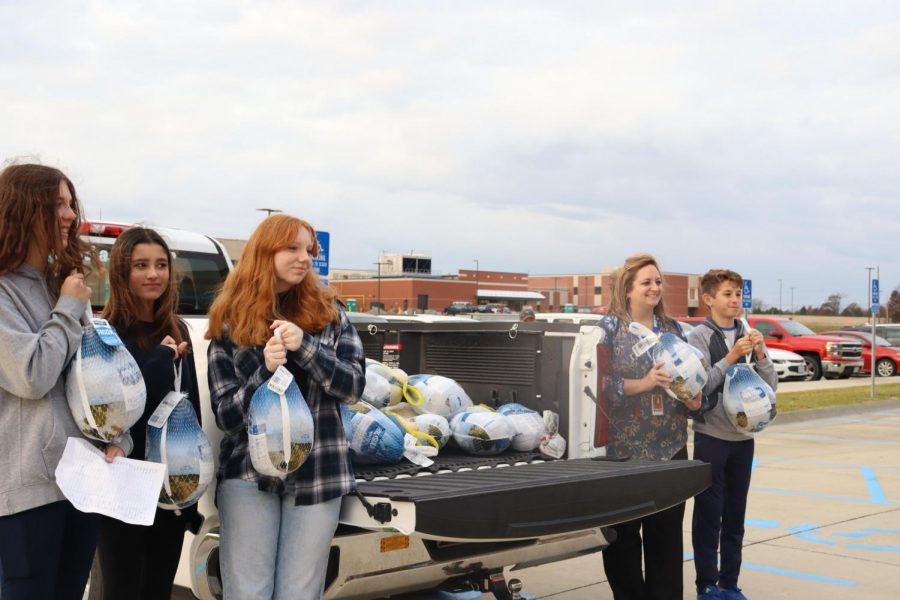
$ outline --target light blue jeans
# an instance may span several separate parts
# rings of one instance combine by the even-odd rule
[[[331,542],[338,523],[341,504],[341,497],[315,505],[295,505],[293,496],[276,494],[260,491],[255,483],[237,479],[226,479],[218,486],[218,504],[221,527],[220,562],[225,598],[229,600],[272,600],[320,599],[323,592]]]

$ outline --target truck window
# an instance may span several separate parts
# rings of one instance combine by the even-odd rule
[[[756,329],[765,337],[771,337],[771,332],[776,329],[775,325],[771,323],[762,321],[758,321],[752,326]]]
[[[172,250],[175,257],[175,267],[179,280],[179,292],[178,313],[187,316],[206,315],[211,304],[218,290],[228,273],[228,268],[223,257],[217,254]],[[92,290],[91,304],[95,311],[102,310],[109,298],[109,284],[107,271],[111,246],[98,244],[96,248],[104,269],[103,273],[93,272],[87,277],[87,284]]]

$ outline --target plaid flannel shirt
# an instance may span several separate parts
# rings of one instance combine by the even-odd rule
[[[218,480],[239,478],[257,483],[260,490],[294,495],[297,504],[309,505],[323,502],[355,491],[355,479],[350,462],[348,444],[341,421],[339,402],[350,404],[357,402],[361,396],[365,385],[365,366],[362,342],[343,310],[339,309],[339,320],[328,324],[322,331],[316,334],[305,332],[299,349],[288,353],[288,370],[303,373],[308,384],[305,399],[313,416],[315,433],[313,449],[304,464],[284,480],[259,474],[253,467],[249,456],[247,427],[249,403],[255,391],[272,377],[264,362],[263,346],[239,347],[226,338],[212,340],[208,350],[208,374],[211,402],[218,426],[225,434],[220,447]]]

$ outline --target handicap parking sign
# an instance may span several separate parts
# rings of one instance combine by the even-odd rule
[[[750,309],[752,306],[752,281],[748,279],[743,280],[742,299],[742,307],[745,309]]]

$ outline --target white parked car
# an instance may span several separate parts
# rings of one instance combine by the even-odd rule
[[[796,353],[781,349],[771,348],[767,348],[775,369],[779,381],[785,381],[794,379],[801,380],[807,379],[808,369],[805,359]]]

